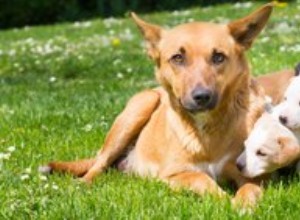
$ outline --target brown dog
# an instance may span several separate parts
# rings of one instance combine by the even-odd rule
[[[284,92],[285,92],[289,84],[290,80],[294,77],[295,73],[295,71],[291,70],[284,70],[279,72],[263,75],[256,78],[256,79],[260,85],[264,88],[265,94],[272,98],[272,102],[275,106],[276,105],[280,103],[283,99]]]
[[[258,183],[245,178],[240,173],[235,165],[236,158],[243,151],[243,143],[256,120],[264,110],[264,95],[256,84],[251,80],[245,53],[265,25],[272,11],[272,5],[268,4],[246,17],[225,25],[196,22],[181,25],[169,30],[147,23],[139,18],[133,13],[132,16],[148,44],[148,52],[150,56],[156,63],[156,78],[163,87],[137,94],[129,102],[124,110],[117,118],[108,134],[103,147],[95,159],[71,162],[52,162],[46,168],[50,171],[58,171],[69,172],[77,176],[83,176],[83,181],[90,182],[98,174],[114,164],[125,172],[132,172],[142,176],[149,176],[158,178],[175,187],[184,187],[200,194],[209,193],[220,196],[224,195],[223,190],[217,185],[216,180],[223,179],[232,180],[240,187],[234,199],[246,204],[254,204],[261,193]]]

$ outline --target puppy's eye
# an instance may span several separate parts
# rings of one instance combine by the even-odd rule
[[[184,64],[185,59],[183,55],[181,54],[176,54],[172,56],[170,60],[174,63],[180,65]]]
[[[222,53],[218,52],[214,52],[211,59],[213,64],[218,65],[224,62],[226,58],[226,56]]]
[[[267,155],[267,154],[263,152],[260,150],[259,149],[256,153],[257,156],[263,157]]]

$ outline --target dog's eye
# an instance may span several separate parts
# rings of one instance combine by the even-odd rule
[[[259,149],[256,153],[257,156],[259,156],[263,157],[267,155],[267,154],[263,152],[260,150]]]
[[[226,57],[223,53],[218,52],[214,52],[211,59],[212,59],[213,64],[219,65],[220,64],[224,62]]]
[[[174,63],[177,64],[182,65],[184,63],[185,59],[183,55],[181,54],[176,54],[172,56],[170,60]]]

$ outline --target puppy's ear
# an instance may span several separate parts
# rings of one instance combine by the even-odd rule
[[[229,30],[232,36],[233,36],[237,43],[241,45],[246,49],[250,48],[254,40],[264,27],[266,24],[271,14],[273,8],[273,4],[270,3],[265,5],[251,14],[241,19],[232,22],[228,24]]]
[[[130,14],[132,18],[142,33],[147,43],[147,51],[149,56],[153,59],[157,59],[159,55],[157,47],[159,42],[161,38],[162,32],[163,32],[162,28],[156,25],[148,23],[144,21],[140,18],[133,12],[130,13]]]
[[[298,64],[295,68],[295,76],[299,76],[300,74],[300,63],[298,63]]]
[[[280,149],[280,151],[278,155],[277,154],[277,159],[276,161],[278,165],[284,166],[289,164],[295,160],[295,159],[299,158],[300,154],[300,145],[299,147],[297,143],[290,138],[288,137],[278,137],[277,141],[279,145]]]
[[[287,147],[290,141],[289,138],[285,137],[279,137],[277,138],[277,142],[279,145],[281,150],[282,150]]]

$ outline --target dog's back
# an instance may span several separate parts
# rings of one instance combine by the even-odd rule
[[[279,103],[283,100],[283,96],[289,84],[290,79],[295,75],[293,74],[295,74],[293,70],[285,70],[274,73],[260,76],[256,78],[256,79],[259,83],[264,89],[267,96],[271,97],[273,105],[274,104],[275,105]]]

